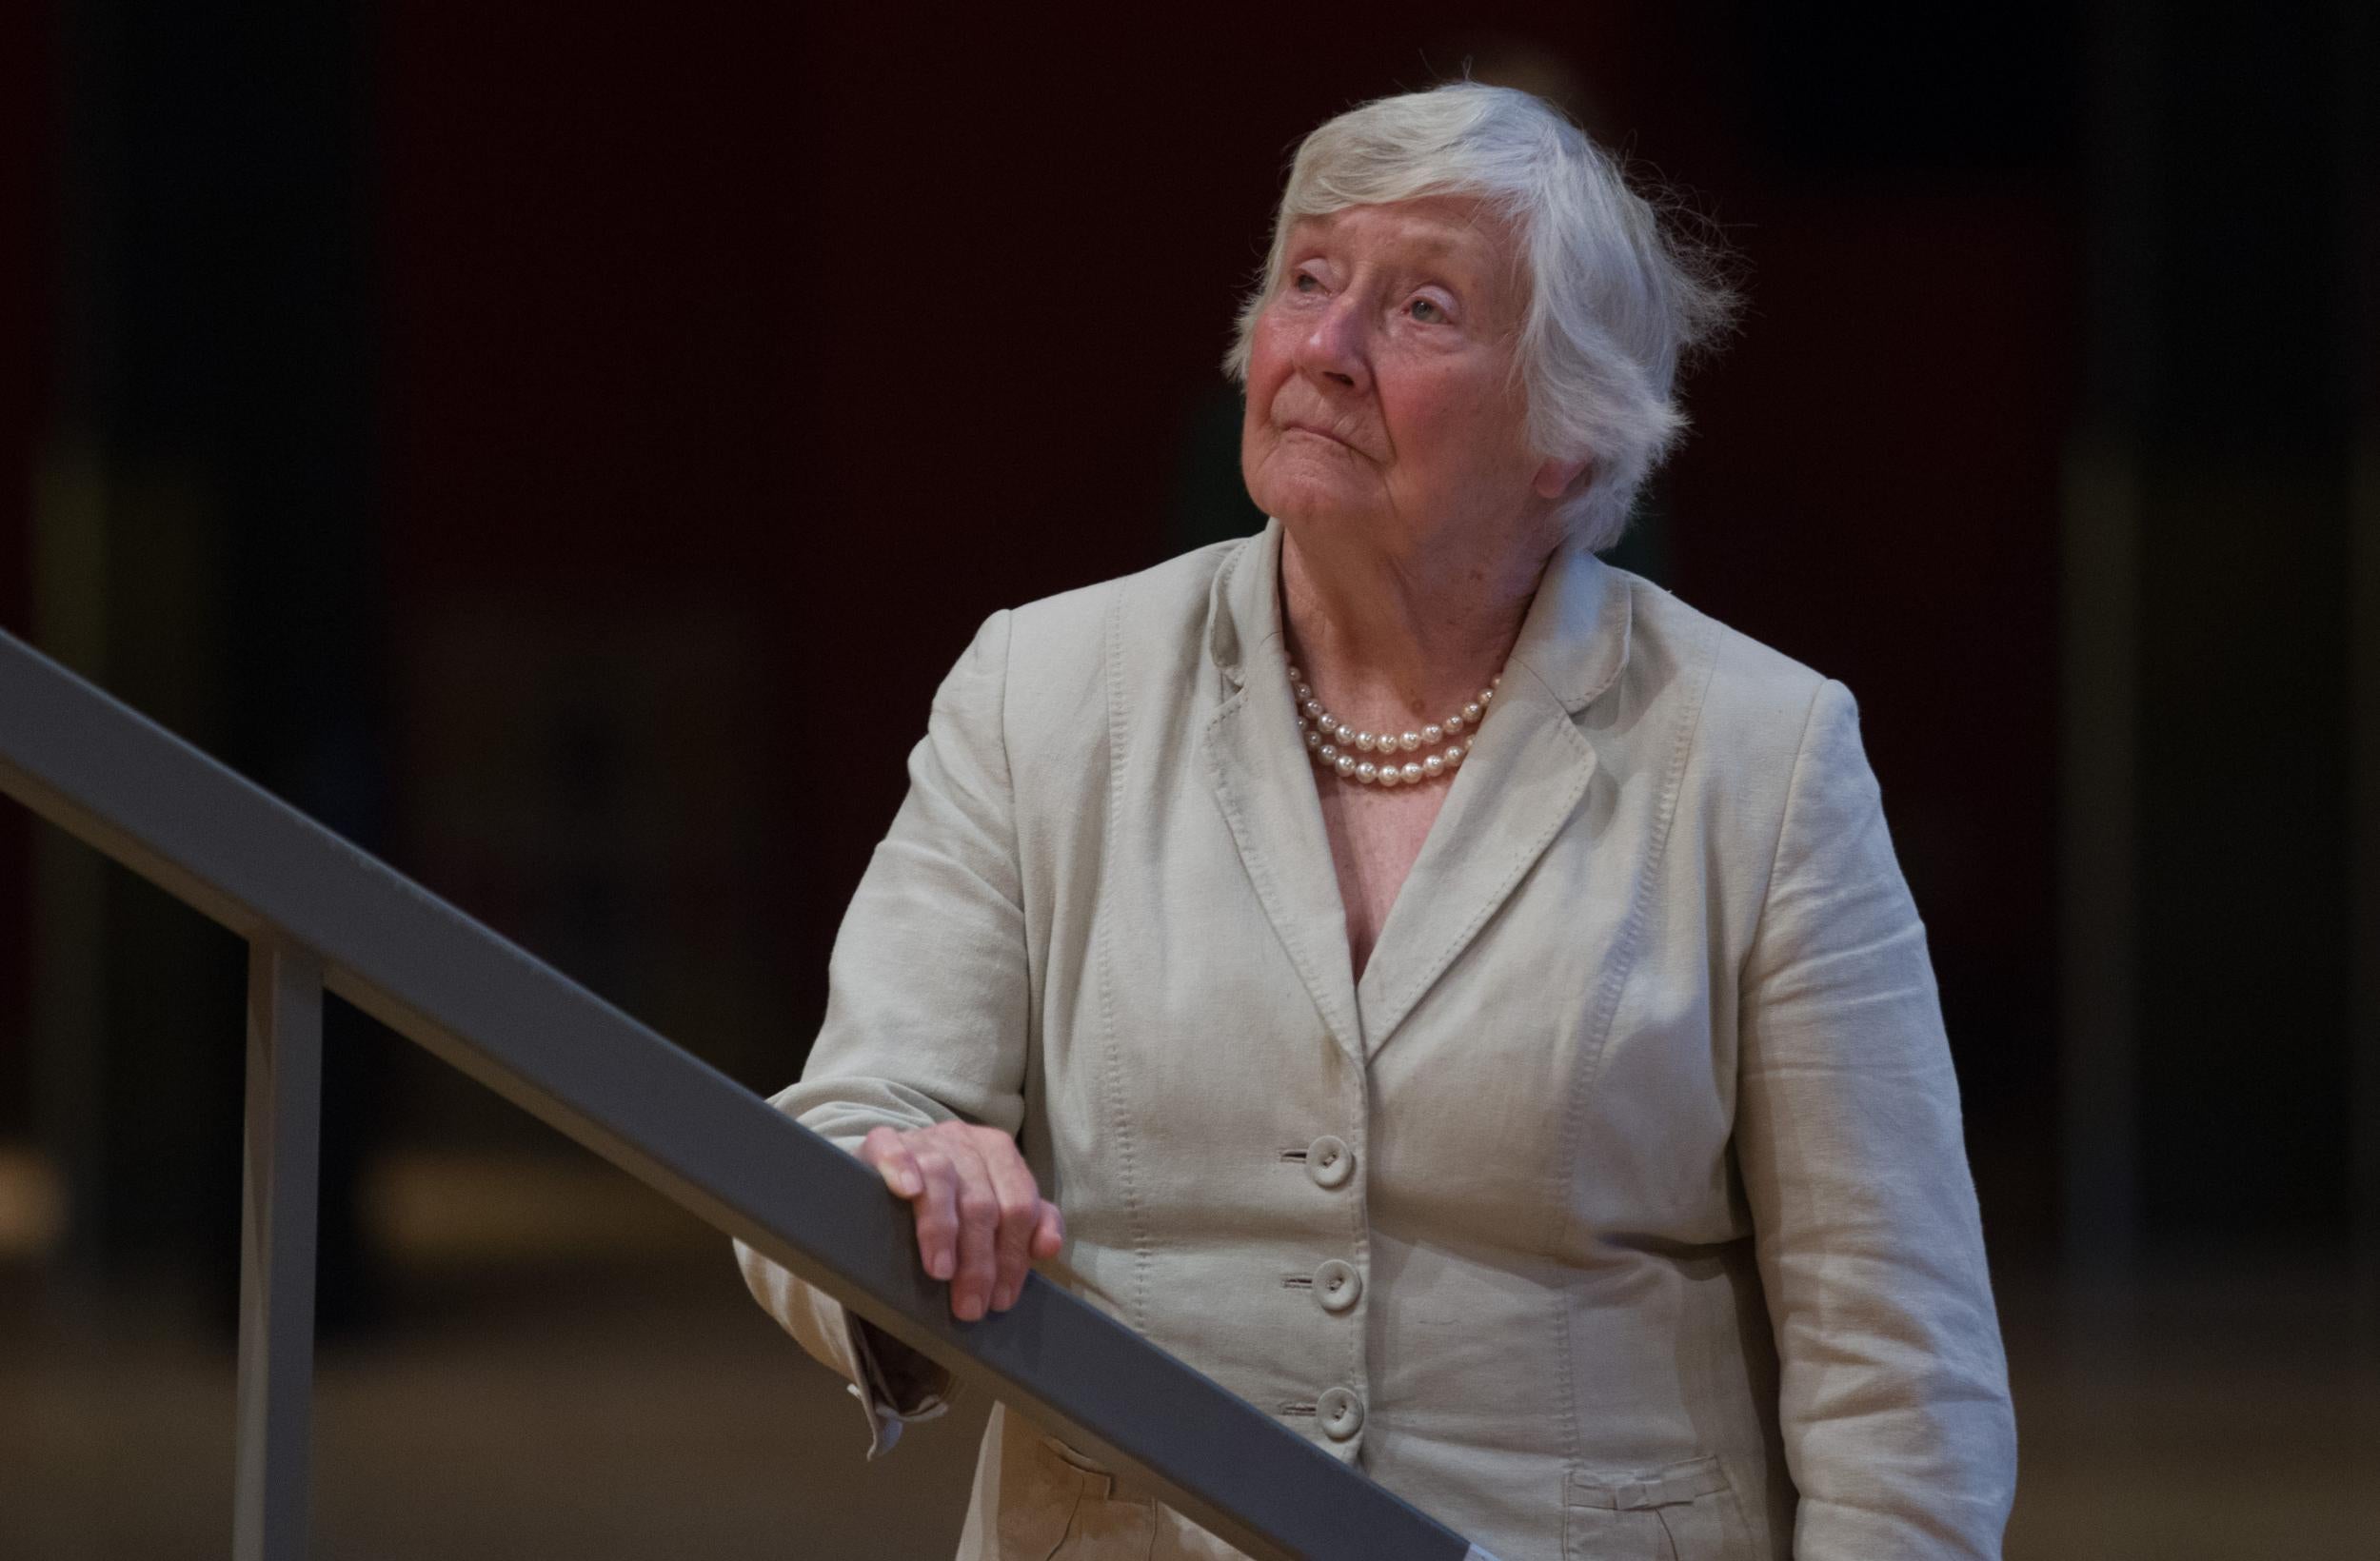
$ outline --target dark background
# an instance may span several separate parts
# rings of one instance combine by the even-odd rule
[[[1250,528],[1219,361],[1295,139],[1353,101],[1471,72],[1551,94],[1724,235],[1750,304],[1739,337],[1686,385],[1695,430],[1614,558],[1852,687],[1936,964],[2012,1347],[2028,1462],[2012,1554],[2223,1555],[2293,1513],[2292,1554],[2370,1554],[2380,1511],[2345,1472],[2380,1458],[2380,526],[2372,22],[2361,6],[1829,7],[1494,4],[1458,27],[1423,5],[956,22],[893,8],[33,4],[0,9],[0,621],[761,1091],[798,1073],[839,912],[895,805],[931,689],[984,614]],[[345,1011],[333,1012],[326,1125],[322,1530],[490,1554],[581,1512],[580,1554],[700,1531],[712,1553],[778,1554],[821,1513],[896,1500],[878,1467],[857,1473],[858,1422],[744,1296],[723,1243],[480,1090]],[[11,809],[0,809],[0,1551],[207,1554],[228,1523],[228,1317],[237,1226],[241,958],[237,942]],[[954,1425],[902,1458],[901,1554],[944,1551],[969,1439]],[[506,1404],[516,1481],[440,1459],[466,1405]],[[119,1472],[162,1459],[187,1473],[127,1502]],[[572,1406],[629,1379],[651,1388],[642,1409]],[[588,1514],[589,1461],[634,1502]]]

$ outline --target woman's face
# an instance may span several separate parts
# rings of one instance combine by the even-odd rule
[[[1253,336],[1242,436],[1242,476],[1257,505],[1314,541],[1357,542],[1394,557],[1423,558],[1454,548],[1503,550],[1542,535],[1554,500],[1565,492],[1583,464],[1545,462],[1528,448],[1525,396],[1512,377],[1513,355],[1527,299],[1510,228],[1476,200],[1436,197],[1346,209],[1292,227],[1281,282],[1258,317]]]

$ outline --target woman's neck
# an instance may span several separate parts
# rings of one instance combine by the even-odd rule
[[[1358,542],[1305,538],[1293,531],[1283,538],[1280,596],[1290,661],[1305,672],[1322,702],[1339,718],[1371,730],[1415,729],[1458,708],[1499,672],[1509,657],[1556,542],[1511,550],[1500,560],[1452,549],[1433,558],[1391,558]]]

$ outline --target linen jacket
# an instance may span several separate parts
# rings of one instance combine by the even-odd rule
[[[1848,689],[1583,550],[1549,563],[1485,721],[1357,980],[1316,784],[1285,672],[1277,521],[1259,535],[991,617],[938,692],[903,802],[851,903],[832,956],[828,1013],[802,1079],[774,1103],[848,1150],[871,1129],[962,1117],[1014,1133],[1069,1237],[1043,1273],[1507,1561],[1995,1556],[2012,1495],[2015,1449],[2005,1367],[1926,935],[1897,863]],[[985,1435],[960,1554],[964,1561],[1237,1554],[1001,1406]],[[878,1448],[938,1404],[947,1378],[739,1242],[753,1294],[869,1405]]]

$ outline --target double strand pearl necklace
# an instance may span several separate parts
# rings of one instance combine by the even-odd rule
[[[1299,711],[1297,726],[1315,761],[1345,779],[1388,788],[1438,779],[1460,767],[1477,738],[1465,739],[1463,733],[1475,731],[1495,701],[1500,674],[1471,701],[1440,722],[1398,734],[1364,732],[1335,719],[1319,702],[1299,668],[1291,664],[1287,672]],[[1401,761],[1396,755],[1440,749]],[[1377,761],[1357,756],[1377,753],[1384,756]]]

